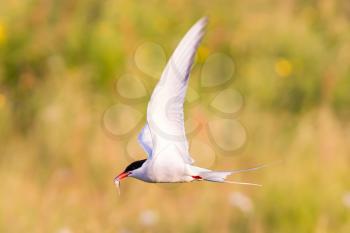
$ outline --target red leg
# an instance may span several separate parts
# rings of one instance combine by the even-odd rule
[[[199,180],[204,179],[200,176],[193,176],[191,177],[197,180]]]

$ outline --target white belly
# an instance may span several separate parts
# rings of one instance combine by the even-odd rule
[[[192,172],[189,168],[189,164],[186,162],[185,157],[180,154],[184,152],[181,152],[175,145],[171,145],[164,147],[160,150],[154,150],[154,156],[151,160],[147,162],[147,168],[144,175],[145,181],[150,182],[171,182],[169,183],[178,182],[189,182],[193,180],[192,175],[191,177]]]
[[[186,164],[182,164],[178,165],[174,164],[159,164],[155,163],[150,166],[147,170],[147,174],[146,175],[149,180],[149,182],[166,183],[183,182],[189,182],[193,180],[193,178],[192,177],[188,175],[187,171]]]

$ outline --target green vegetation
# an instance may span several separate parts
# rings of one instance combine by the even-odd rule
[[[264,232],[269,233],[350,232],[350,123],[350,4],[346,1],[309,0],[227,1],[119,1],[18,0],[0,1],[0,232],[203,232]],[[229,55],[234,61],[234,75],[228,85],[243,94],[244,106],[235,116],[247,131],[247,140],[243,147],[230,155],[217,151],[213,168],[222,170],[252,166],[273,161],[283,161],[260,171],[231,178],[235,180],[252,181],[263,184],[263,188],[257,188],[207,183],[172,185],[145,184],[131,179],[122,182],[122,194],[119,198],[112,181],[114,177],[132,159],[126,155],[125,148],[135,153],[134,158],[145,157],[133,138],[119,138],[111,136],[103,127],[103,114],[113,104],[126,102],[115,92],[116,81],[126,73],[143,80],[148,96],[141,101],[129,101],[134,109],[144,112],[148,97],[156,81],[137,67],[134,60],[135,50],[145,41],[155,42],[163,47],[168,58],[179,40],[193,23],[203,15],[209,15],[210,22],[191,79],[191,85],[199,94],[198,110],[186,105],[187,117],[197,121],[209,118],[210,111],[204,110],[214,94],[219,92],[222,87],[211,90],[199,87],[200,69],[209,55],[218,52]],[[243,194],[248,200],[247,209],[236,203],[246,203],[235,192]],[[207,134],[203,129],[195,136],[206,141]],[[135,127],[131,137],[141,128],[142,122]],[[154,57],[150,56],[150,64],[158,64]],[[126,146],[129,139],[135,143]],[[198,161],[204,155],[197,154]]]

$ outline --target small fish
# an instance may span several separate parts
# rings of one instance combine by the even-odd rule
[[[117,179],[114,179],[114,182],[117,188],[119,196],[120,194],[121,196],[120,183],[119,179],[115,178]]]

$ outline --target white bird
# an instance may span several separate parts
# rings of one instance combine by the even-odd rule
[[[165,183],[188,182],[205,180],[205,181],[230,183],[261,186],[257,184],[231,181],[226,180],[227,176],[242,172],[255,170],[263,166],[247,169],[228,171],[214,171],[199,167],[193,165],[194,161],[189,154],[189,149],[184,126],[184,113],[183,108],[190,72],[197,49],[202,39],[207,22],[207,18],[202,18],[190,29],[181,41],[172,55],[165,68],[153,92],[147,108],[147,121],[140,133],[138,137],[138,141],[148,155],[147,159],[136,161],[127,166],[125,170],[113,180],[118,188],[121,180],[127,177],[132,177],[146,182],[155,183]]]

